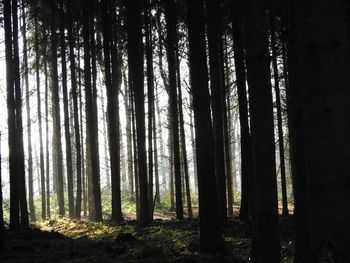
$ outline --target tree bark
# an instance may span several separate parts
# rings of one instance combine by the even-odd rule
[[[137,0],[131,4],[129,0],[126,5],[127,19],[128,55],[129,69],[131,78],[132,88],[134,92],[137,136],[138,171],[140,187],[140,216],[139,225],[143,227],[147,226],[149,223],[149,207],[148,190],[147,173],[146,150],[145,121],[144,90],[143,54],[142,33],[141,0]]]
[[[212,129],[211,126],[210,101],[208,86],[208,74],[206,56],[205,34],[204,23],[204,12],[203,1],[197,0],[187,0],[188,13],[189,51],[191,87],[193,99],[196,139],[197,162],[199,185],[199,205],[200,227],[200,251],[204,253],[223,253],[225,249],[224,241],[221,235],[221,229],[218,216],[216,179],[215,178],[214,150]]]

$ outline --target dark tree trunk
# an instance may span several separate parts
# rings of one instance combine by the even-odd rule
[[[48,73],[47,58],[44,58],[44,65],[45,87],[45,117],[46,121],[45,125],[46,141],[45,143],[46,145],[46,193],[47,216],[49,219],[51,215],[50,202],[50,161],[49,140],[49,92],[48,77]],[[45,46],[45,50],[47,50],[47,36],[45,32],[44,33],[44,37],[43,41]]]
[[[166,8],[165,15],[167,31],[167,54],[169,77],[169,85],[170,89],[169,92],[170,100],[171,120],[172,123],[170,132],[172,133],[174,171],[176,204],[176,215],[177,219],[182,220],[183,218],[183,211],[181,177],[180,157],[179,134],[178,111],[177,89],[176,76],[176,42],[176,23],[177,25],[176,16],[176,9],[174,0],[167,0],[166,3]]]
[[[68,33],[69,51],[69,55],[71,78],[71,89],[73,101],[73,111],[75,143],[76,153],[76,198],[75,211],[74,216],[79,219],[81,216],[82,192],[82,163],[80,129],[79,125],[83,125],[79,121],[78,98],[77,90],[76,69],[76,62],[74,53],[75,41],[73,35],[73,30],[72,13],[73,13],[71,1],[68,1],[67,11],[68,13]]]
[[[288,58],[287,62],[288,70],[288,85],[286,88],[287,100],[288,118],[289,136],[292,174],[294,198],[295,207],[294,210],[296,229],[295,234],[295,251],[294,262],[298,263],[304,255],[308,253],[309,249],[309,228],[308,209],[306,200],[308,195],[306,186],[307,186],[306,170],[304,144],[303,111],[301,101],[301,87],[298,83],[297,62],[298,64],[297,47],[297,30],[295,8],[294,0],[288,1],[289,7],[285,4],[284,8],[288,14],[289,20],[284,22],[287,29],[287,48]],[[287,20],[287,13],[283,19]]]
[[[219,39],[222,37],[221,26],[220,0],[206,0],[207,30],[209,53],[210,77],[211,103],[212,107],[213,123],[214,146],[215,154],[215,170],[217,186],[219,216],[222,224],[226,221],[227,213],[226,184],[225,157],[224,152],[224,143],[223,120],[222,97],[223,87],[221,78],[220,57],[221,58],[219,45],[223,42]]]
[[[59,28],[60,26],[60,44],[61,56],[62,78],[62,87],[64,110],[64,121],[66,149],[66,154],[67,176],[68,196],[68,200],[69,216],[74,217],[74,205],[73,182],[73,178],[72,157],[72,153],[71,151],[72,147],[70,133],[69,110],[68,96],[67,85],[67,76],[66,53],[66,48],[65,25],[65,21],[64,0],[60,0],[60,7],[59,11],[60,23]]]
[[[128,174],[129,190],[132,198],[136,197],[135,196],[134,188],[133,163],[132,142],[132,136],[131,119],[130,106],[131,108],[130,101],[130,90],[128,89],[128,85],[123,85],[125,86],[124,101],[125,112],[126,126],[127,149]],[[123,73],[123,78],[125,84],[127,80],[125,73]]]
[[[183,164],[184,180],[185,188],[184,192],[186,193],[186,200],[187,206],[188,216],[191,220],[193,217],[192,204],[191,195],[189,175],[189,171],[187,155],[186,141],[185,130],[185,126],[183,110],[182,96],[181,77],[180,72],[179,49],[178,44],[176,44],[176,72],[178,91],[178,96],[179,118],[180,131],[181,141],[181,149]],[[178,43],[178,40],[176,36],[176,43]]]
[[[91,1],[83,1],[83,29],[84,51],[84,71],[85,93],[86,121],[86,135],[87,167],[89,212],[89,216],[92,221],[102,221],[101,196],[99,178],[99,166],[97,144],[96,140],[97,138],[96,121],[95,116],[97,115],[94,103],[94,89],[91,80],[92,71],[91,70],[94,66],[91,67],[91,58],[94,56],[90,54],[92,45],[90,38],[91,17],[92,11]]]
[[[237,88],[239,107],[240,131],[241,137],[240,141],[241,147],[241,204],[239,218],[245,221],[249,221],[250,217],[250,208],[251,192],[250,187],[251,183],[249,179],[251,176],[251,172],[250,168],[252,163],[251,150],[250,133],[249,128],[247,95],[246,80],[245,63],[243,42],[242,29],[242,24],[239,7],[237,0],[233,0],[231,8],[232,30],[233,38],[234,58],[236,74]]]
[[[5,42],[6,70],[7,101],[8,121],[8,128],[9,164],[10,186],[10,229],[17,230],[20,228],[19,205],[18,178],[16,167],[17,165],[16,161],[17,157],[16,140],[16,117],[15,98],[15,94],[13,72],[13,50],[12,37],[11,4],[11,0],[3,0],[4,16]]]
[[[146,45],[146,51],[147,73],[147,82],[148,104],[148,179],[148,190],[150,214],[150,220],[153,221],[153,183],[153,176],[154,172],[153,165],[153,129],[154,107],[154,80],[153,63],[153,59],[152,26],[150,4],[150,0],[144,0],[144,21],[145,25]]]
[[[41,209],[42,219],[45,220],[46,218],[46,196],[45,173],[45,168],[44,155],[43,142],[42,119],[41,101],[40,80],[40,57],[39,44],[38,33],[39,35],[37,16],[35,16],[35,50],[36,74],[37,96],[37,111],[39,126],[39,145],[40,149],[39,150],[40,160],[39,165],[40,163],[40,169],[41,191]]]
[[[349,115],[344,113],[349,112],[350,90],[349,91],[350,76],[348,71],[350,67],[348,25],[346,9],[347,5],[345,1],[338,0],[331,3],[314,1],[296,2],[297,34],[297,60],[294,68],[288,67],[296,73],[290,77],[296,77],[296,84],[300,88],[301,96],[301,104],[303,112],[303,126],[297,129],[303,128],[307,185],[307,199],[303,200],[307,205],[309,221],[303,224],[308,224],[309,234],[308,240],[310,250],[313,251],[317,249],[328,240],[332,241],[338,252],[338,258],[334,261],[345,262],[350,262],[349,244],[350,240],[350,228],[349,224],[350,210],[343,207],[348,207],[350,200],[349,182],[350,172],[349,162],[350,152],[348,146],[350,142],[350,120]]]
[[[56,177],[57,183],[57,197],[59,209],[59,215],[64,217],[65,211],[64,202],[63,163],[62,156],[61,129],[60,106],[59,88],[58,77],[57,52],[57,36],[56,29],[57,31],[56,23],[57,7],[55,1],[51,1],[51,59],[52,81],[52,85],[51,89],[52,93],[52,99],[53,133],[53,166],[54,170],[53,173]]]
[[[107,94],[107,104],[108,126],[109,151],[110,157],[112,192],[112,221],[119,224],[122,220],[120,181],[120,143],[118,134],[119,124],[116,123],[120,119],[115,115],[118,110],[115,103],[118,95],[118,91],[112,82],[111,69],[111,49],[113,45],[109,26],[112,24],[111,13],[116,11],[111,7],[111,3],[107,0],[103,0],[101,3],[102,14],[103,36],[104,63],[105,71],[105,78]],[[115,27],[114,22],[111,26]]]
[[[141,0],[137,0],[132,3],[128,0],[126,5],[127,13],[127,26],[128,48],[128,55],[129,69],[131,78],[132,88],[134,92],[137,136],[138,171],[140,187],[140,218],[139,222],[140,226],[147,226],[149,223],[149,208],[148,189],[147,174],[145,126],[145,117],[144,94],[144,83],[143,60],[142,28],[141,5]]]
[[[18,179],[19,202],[20,208],[20,221],[22,229],[27,229],[29,226],[29,220],[28,215],[26,195],[25,172],[25,160],[24,156],[23,135],[22,110],[22,94],[20,84],[20,62],[19,58],[18,29],[17,0],[12,0],[12,20],[13,30],[12,34],[13,44],[13,67],[14,71],[13,74],[14,78],[15,96],[16,120],[16,139],[17,157],[16,155],[17,163],[16,167]]]
[[[217,197],[217,192],[215,175],[214,154],[214,144],[212,130],[211,126],[210,101],[208,86],[208,74],[206,58],[205,32],[204,23],[204,12],[203,1],[197,0],[187,0],[188,13],[189,49],[190,72],[194,111],[195,122],[197,161],[199,185],[199,205],[200,227],[200,251],[206,253],[223,253],[225,248],[224,240],[221,235],[221,230],[218,216]]]
[[[245,7],[246,57],[247,55],[247,73],[249,89],[251,130],[255,172],[254,176],[254,202],[252,250],[252,257],[254,262],[261,263],[269,262],[274,263],[280,263],[280,245],[278,225],[278,211],[276,173],[275,156],[275,147],[272,94],[269,51],[268,40],[268,21],[266,15],[266,3],[258,0],[250,0]]]
[[[281,98],[280,91],[279,76],[278,65],[277,60],[278,58],[275,27],[275,17],[270,13],[270,36],[272,55],[272,63],[274,83],[275,96],[277,115],[278,140],[279,152],[280,165],[281,179],[282,204],[282,216],[288,216],[289,212],[288,211],[287,189],[286,180],[286,169],[285,164],[284,143],[283,126],[282,117]]]
[[[0,248],[2,248],[3,243],[2,245],[4,234],[5,229],[4,226],[4,219],[3,214],[4,216],[3,209],[3,202],[2,185],[2,163],[1,146],[1,136],[2,134],[0,132]]]
[[[32,145],[32,141],[31,137],[32,133],[31,114],[30,109],[30,93],[29,88],[28,55],[27,35],[26,20],[26,13],[23,1],[22,3],[22,20],[23,24],[22,28],[23,42],[23,70],[24,74],[25,94],[26,113],[27,113],[26,119],[27,123],[26,122],[27,127],[28,155],[28,196],[29,212],[31,221],[36,221],[35,209],[34,204],[33,181],[33,160],[32,151],[33,153]]]

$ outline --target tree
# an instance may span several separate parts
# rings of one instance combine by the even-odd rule
[[[63,217],[65,213],[64,200],[63,165],[62,154],[61,129],[60,106],[60,102],[58,76],[57,53],[57,29],[56,22],[57,6],[55,1],[51,1],[51,39],[51,60],[52,84],[51,88],[52,100],[52,107],[53,129],[53,169],[54,179],[57,183],[57,197],[59,208],[59,215]]]
[[[76,181],[77,187],[76,194],[75,217],[80,219],[81,214],[82,192],[82,161],[80,135],[80,128],[78,102],[77,86],[76,75],[76,64],[74,51],[75,41],[73,35],[73,31],[72,4],[69,0],[67,4],[68,20],[68,33],[69,55],[71,78],[71,89],[73,101],[74,123],[75,144],[76,150]]]
[[[307,195],[303,201],[307,203],[308,215],[308,221],[304,221],[309,231],[307,238],[309,250],[317,249],[328,239],[332,240],[339,254],[339,262],[348,262],[350,258],[350,252],[347,248],[350,241],[349,226],[348,228],[349,209],[344,209],[350,201],[350,192],[348,191],[349,171],[348,159],[350,158],[349,143],[349,116],[344,113],[349,111],[350,89],[349,91],[350,77],[348,70],[350,65],[348,28],[348,3],[341,1],[333,1],[332,3],[313,1],[302,3],[291,1],[292,7],[295,11],[297,36],[294,51],[291,55],[297,57],[289,69],[293,71],[294,82],[290,89],[300,87],[295,92],[300,92],[302,116],[303,120],[301,127],[293,127],[298,129],[303,128],[303,139],[305,154],[305,174],[307,182]]]
[[[149,223],[149,204],[148,193],[147,170],[145,139],[145,124],[144,115],[145,111],[144,100],[144,87],[143,58],[142,29],[141,4],[141,0],[137,0],[132,3],[127,0],[126,7],[126,22],[127,26],[128,52],[128,61],[131,80],[129,77],[130,82],[134,93],[137,136],[137,155],[138,173],[140,188],[140,215],[139,226],[147,226]]]
[[[221,78],[221,67],[220,54],[219,44],[222,43],[221,21],[220,2],[219,0],[206,0],[207,30],[209,53],[210,77],[210,87],[212,99],[211,103],[213,115],[213,127],[215,159],[215,170],[217,186],[219,215],[222,224],[226,221],[227,213],[226,184],[225,158],[224,151],[224,147],[223,114],[222,102],[223,90],[223,81]]]
[[[34,35],[35,33],[34,39],[35,37],[35,51],[36,73],[37,96],[37,111],[39,126],[39,140],[40,169],[41,191],[41,205],[42,219],[46,220],[46,191],[45,178],[44,155],[43,142],[42,119],[41,101],[40,70],[40,57],[39,42],[39,38],[38,21],[36,13],[35,16],[34,20],[35,26],[35,30]]]
[[[119,139],[117,131],[120,127],[117,124],[118,119],[114,113],[120,109],[116,108],[115,101],[118,95],[118,90],[112,85],[111,66],[111,49],[113,46],[109,27],[112,22],[111,13],[116,11],[111,8],[111,2],[107,0],[103,0],[101,3],[102,14],[103,32],[104,63],[105,69],[105,78],[107,93],[107,105],[109,149],[111,170],[112,196],[112,221],[119,223],[122,221],[120,182],[120,156]],[[116,26],[112,23],[113,27]]]
[[[175,42],[176,38],[176,8],[174,0],[168,0],[165,4],[165,15],[167,31],[167,54],[169,77],[169,98],[171,114],[171,132],[173,148],[174,175],[175,181],[176,211],[176,215],[177,219],[182,220],[183,218],[183,206],[182,199],[181,178],[180,155],[179,133],[178,112],[177,88],[176,73],[176,46]]]
[[[91,47],[92,45],[90,37],[90,27],[92,11],[91,1],[82,1],[83,11],[83,31],[84,53],[84,73],[85,95],[86,123],[86,138],[87,166],[88,190],[89,216],[92,221],[101,221],[102,219],[101,196],[99,178],[99,167],[97,145],[96,138],[97,140],[97,133],[95,123],[94,125],[96,110],[94,103],[93,85],[91,81],[91,56]]]
[[[66,155],[67,175],[68,197],[68,202],[69,216],[74,218],[74,205],[73,182],[73,178],[72,155],[72,148],[70,132],[69,107],[67,85],[67,76],[66,53],[66,45],[65,28],[66,20],[64,6],[64,0],[60,0],[59,5],[59,14],[60,22],[59,26],[60,36],[61,65],[62,69],[62,86],[64,114],[64,120]]]
[[[254,163],[254,188],[253,221],[252,248],[252,257],[254,262],[262,262],[280,263],[280,246],[278,224],[278,213],[275,154],[274,124],[273,118],[271,76],[270,71],[270,62],[268,40],[268,25],[265,12],[266,6],[264,1],[250,0],[245,6],[245,33],[247,73],[250,103],[250,115],[252,144]]]
[[[188,21],[190,74],[191,80],[191,89],[193,96],[193,103],[195,124],[196,142],[197,169],[199,185],[199,205],[200,227],[200,251],[206,253],[222,253],[225,247],[221,232],[218,215],[217,198],[215,172],[214,161],[214,153],[213,136],[211,126],[210,101],[208,86],[208,74],[206,58],[205,32],[204,29],[204,11],[203,2],[199,0],[187,0],[188,13],[187,17]]]
[[[246,73],[244,53],[242,29],[242,19],[240,15],[238,0],[233,0],[231,3],[231,10],[232,28],[234,57],[235,69],[237,85],[237,89],[239,108],[240,134],[241,160],[241,203],[239,216],[242,220],[247,221],[250,219],[251,201],[251,192],[252,180],[250,180],[251,176],[251,172],[250,168],[252,163],[251,160],[251,142],[249,125],[248,114],[247,90],[246,83]]]

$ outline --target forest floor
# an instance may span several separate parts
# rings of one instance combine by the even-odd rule
[[[31,262],[35,263],[44,262],[95,262],[101,263],[107,262],[131,262],[168,263],[223,262],[244,263],[249,262],[250,248],[250,227],[237,219],[229,219],[224,229],[224,235],[230,256],[212,256],[199,254],[198,220],[186,220],[181,222],[173,219],[172,213],[168,214],[156,214],[153,225],[146,228],[138,228],[135,220],[128,220],[119,226],[112,226],[107,223],[94,223],[64,218],[57,218],[39,222],[33,225],[29,231],[18,233],[8,231],[4,246],[0,251],[0,263]],[[281,218],[280,231],[281,229],[282,249],[281,254],[284,263],[291,262],[293,248],[291,242],[293,230],[292,216],[287,218]]]

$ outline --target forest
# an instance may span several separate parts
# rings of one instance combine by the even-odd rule
[[[0,262],[150,262],[193,263],[198,262],[269,263],[350,263],[350,2],[342,0],[325,1],[271,0],[1,0],[0,8]]]

